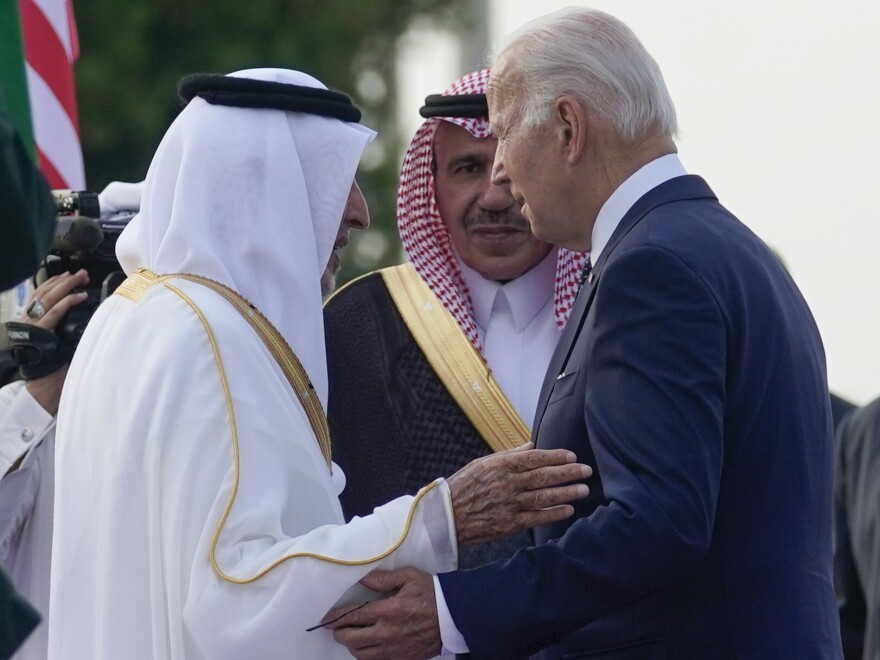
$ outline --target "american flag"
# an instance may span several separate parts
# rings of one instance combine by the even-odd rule
[[[79,132],[72,64],[78,56],[78,43],[71,0],[19,0],[27,85],[32,125],[40,168],[53,188],[85,189],[85,177]]]

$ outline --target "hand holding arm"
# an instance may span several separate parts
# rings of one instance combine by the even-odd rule
[[[459,547],[483,543],[534,527],[559,521],[571,516],[575,510],[567,502],[586,497],[589,491],[585,484],[572,482],[584,480],[593,473],[589,466],[577,463],[575,454],[566,450],[535,450],[530,442],[519,448],[482,457],[471,462],[446,480],[450,488]]]

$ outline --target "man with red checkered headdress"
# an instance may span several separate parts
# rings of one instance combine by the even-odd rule
[[[426,119],[413,138],[404,158],[398,194],[398,226],[409,263],[368,274],[341,289],[324,306],[330,392],[328,415],[335,460],[344,467],[348,482],[340,498],[347,517],[367,514],[391,497],[415,491],[428,479],[452,473],[476,457],[527,442],[543,377],[576,293],[585,255],[556,248],[533,237],[508,186],[495,186],[489,181],[497,142],[490,134],[485,93],[490,71],[482,70],[461,77],[442,95],[429,96],[420,112]],[[465,550],[459,565],[467,567],[508,555],[527,541],[524,535]]]

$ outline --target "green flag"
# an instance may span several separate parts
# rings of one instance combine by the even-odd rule
[[[31,117],[27,83],[20,17],[19,13],[18,0],[0,0],[0,107],[4,106],[15,127],[31,155],[35,158],[36,154]]]

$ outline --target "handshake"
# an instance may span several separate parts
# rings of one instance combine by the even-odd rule
[[[582,481],[592,475],[591,467],[576,462],[575,453],[563,449],[545,450],[534,449],[531,442],[521,447],[476,459],[446,480],[450,488],[459,547],[486,542],[533,527],[561,521],[573,515],[574,509],[569,502],[587,497],[589,489]],[[336,607],[325,615],[320,626],[331,630],[336,641],[344,646],[357,658],[426,658],[438,655],[441,650],[437,603],[432,576],[413,567],[389,571],[375,570],[361,580],[362,585],[383,595],[380,600],[357,606]]]

